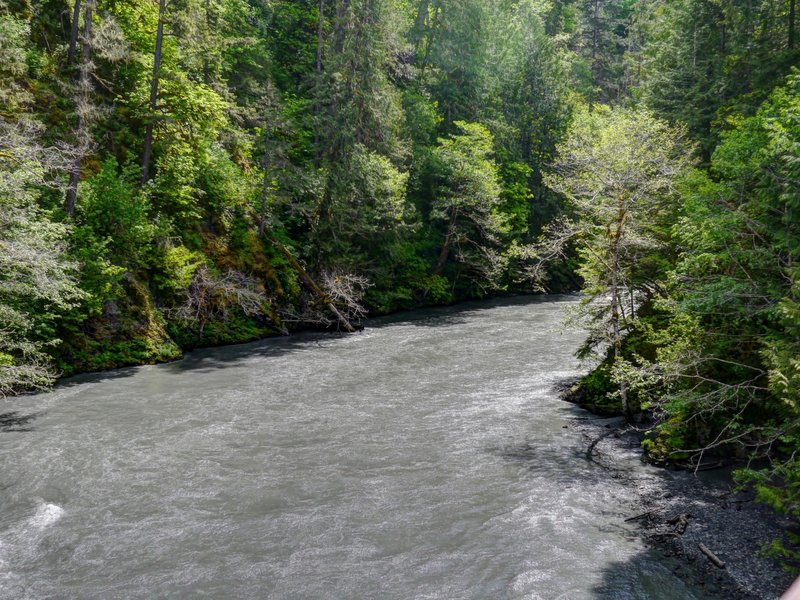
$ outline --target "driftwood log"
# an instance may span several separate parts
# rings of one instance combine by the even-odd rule
[[[725,563],[713,552],[706,546],[701,542],[699,544],[699,548],[708,559],[716,566],[721,569],[725,569]]]
[[[667,522],[675,527],[675,532],[679,534],[679,535],[683,535],[686,530],[688,526],[690,515],[685,513],[676,516],[668,520]]]

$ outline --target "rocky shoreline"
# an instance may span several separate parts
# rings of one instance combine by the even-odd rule
[[[637,500],[630,506],[629,524],[638,528],[650,548],[663,554],[675,574],[709,599],[744,600],[778,599],[792,583],[793,577],[772,560],[760,554],[761,548],[782,535],[792,523],[756,501],[752,492],[737,492],[728,471],[707,472],[699,474],[652,467],[643,473],[640,469],[631,469],[632,461],[641,460],[640,433],[625,429],[621,418],[589,417],[572,419],[570,426],[582,433],[586,440],[587,458],[609,471],[609,475],[635,491]]]

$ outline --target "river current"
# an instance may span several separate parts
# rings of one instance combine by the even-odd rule
[[[695,597],[643,544],[625,521],[635,493],[585,457],[587,441],[567,424],[588,414],[559,400],[553,386],[584,369],[573,356],[583,333],[562,328],[563,313],[572,298],[498,300],[377,320],[355,335],[304,334],[239,346],[198,351],[179,362],[78,377],[59,384],[53,392],[0,402],[0,412],[34,417],[0,433],[0,599],[213,598],[274,599],[545,599],[619,598],[678,599]],[[631,456],[629,469],[648,469]]]

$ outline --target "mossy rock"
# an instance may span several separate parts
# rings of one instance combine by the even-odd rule
[[[623,414],[622,407],[620,400],[613,396],[616,387],[611,378],[609,363],[604,362],[574,385],[564,396],[566,400],[576,404],[596,414],[607,416],[619,416]]]
[[[167,333],[163,316],[154,306],[152,296],[147,286],[131,277],[126,281],[125,292],[118,300],[108,302],[102,314],[87,321],[76,334],[66,336],[58,360],[58,366],[63,375],[70,375],[82,372],[103,370],[126,366],[164,362],[179,358],[183,355],[180,348]]]
[[[687,429],[685,423],[678,419],[671,419],[653,430],[646,433],[645,438],[642,442],[642,446],[646,459],[653,464],[663,466],[678,465],[690,457],[687,453],[677,451],[687,447]]]

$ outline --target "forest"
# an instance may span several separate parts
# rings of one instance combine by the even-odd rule
[[[572,391],[583,403],[649,427],[643,448],[653,462],[699,468],[711,457],[736,457],[750,466],[737,476],[776,510],[800,517],[800,143],[800,50],[796,0],[0,0],[0,398],[50,386],[57,376],[175,359],[191,348],[241,342],[308,328],[353,330],[369,315],[513,293],[583,291],[575,317],[590,330],[582,354],[599,353],[603,361]],[[770,550],[789,566],[799,565],[788,537]]]

